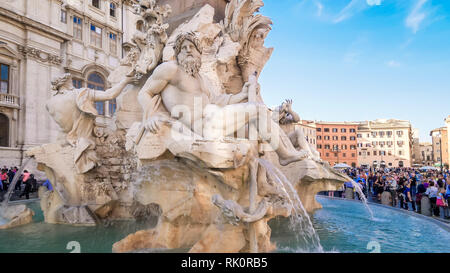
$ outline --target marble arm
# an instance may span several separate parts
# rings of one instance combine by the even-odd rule
[[[240,103],[245,100],[248,99],[248,92],[250,84],[249,83],[245,83],[240,93],[239,93],[235,95],[231,96],[229,103],[230,104],[235,104]]]
[[[122,92],[126,85],[133,81],[133,78],[129,77],[127,77],[111,88],[105,91],[95,91],[94,94],[94,100],[95,102],[111,100],[115,98]]]

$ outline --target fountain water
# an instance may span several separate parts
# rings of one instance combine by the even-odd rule
[[[20,176],[20,175],[24,170],[26,166],[29,162],[32,159],[30,158],[26,158],[25,161],[16,173],[10,185],[9,186],[8,190],[5,195],[4,198],[3,202],[1,204],[0,209],[0,213],[1,215],[1,211],[8,206],[9,200]]]
[[[274,166],[269,162],[260,158],[256,160],[266,169],[266,170],[274,179],[280,186],[283,190],[291,205],[294,211],[294,215],[291,216],[291,229],[295,232],[297,240],[302,239],[310,248],[309,250],[313,252],[324,252],[322,247],[320,243],[320,239],[317,233],[314,228],[309,216],[304,207],[296,191],[290,182],[280,170]]]
[[[10,222],[9,221],[5,219],[5,213],[8,206],[9,200],[14,190],[20,176],[24,169],[31,159],[32,158],[26,158],[25,161],[16,173],[11,183],[10,184],[8,189],[0,206],[0,226],[8,222]]]
[[[369,212],[371,220],[375,219],[374,218],[373,213],[370,207],[369,207],[367,199],[364,194],[359,185],[359,184],[352,180],[351,181],[351,182],[359,196],[359,197],[364,205],[367,211]]]

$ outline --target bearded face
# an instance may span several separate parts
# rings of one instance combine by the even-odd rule
[[[182,43],[180,50],[180,51],[177,56],[177,60],[179,65],[184,69],[186,73],[194,77],[198,74],[201,66],[201,55],[192,41],[186,40]]]

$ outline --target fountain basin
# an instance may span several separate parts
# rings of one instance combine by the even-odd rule
[[[367,210],[360,201],[331,198],[318,195],[316,199],[324,208],[316,211],[313,217],[313,224],[321,240],[322,245],[325,251],[344,253],[369,253],[373,252],[390,253],[450,253],[450,225],[435,219],[411,212],[376,204],[369,204],[374,216],[372,221]],[[289,230],[285,229],[283,221],[275,221],[270,224],[272,228],[272,240],[277,242],[278,250],[282,252],[303,252],[303,247],[290,242]]]
[[[31,223],[34,215],[34,212],[24,204],[18,205],[12,205],[5,207],[7,208],[2,208],[2,212],[0,218],[0,229],[7,229],[24,225]]]
[[[322,246],[326,252],[359,253],[367,253],[377,250],[375,246],[379,245],[380,253],[415,253],[450,252],[450,228],[437,220],[377,205],[369,205],[374,212],[374,220],[370,222],[370,216],[360,202],[334,199],[318,196],[317,199],[324,208],[316,211],[312,218],[313,224],[320,238]],[[46,224],[38,202],[26,204],[36,212],[31,224],[7,230],[0,230],[0,253],[10,252],[17,253],[66,253],[71,252],[67,248],[68,242],[75,241],[80,243],[82,253],[107,253],[112,251],[113,244],[130,234],[156,225],[156,220],[145,223],[138,223],[134,221],[126,221],[114,222],[111,226],[79,227],[64,225]],[[295,242],[295,236],[288,227],[289,223],[288,219],[274,219],[269,223],[272,229],[272,240],[278,247],[277,252],[303,252],[304,247]],[[186,252],[190,249],[161,250],[149,249],[142,252]]]

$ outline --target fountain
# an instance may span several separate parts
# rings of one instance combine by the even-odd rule
[[[83,228],[108,227],[113,221],[157,219],[155,224],[126,234],[111,247],[114,252],[125,252],[158,249],[186,249],[190,252],[268,252],[276,250],[277,246],[271,239],[271,229],[268,223],[271,219],[290,218],[292,231],[313,252],[323,252],[322,246],[308,214],[321,207],[314,197],[318,191],[337,190],[348,178],[321,161],[316,150],[307,143],[301,131],[292,127],[298,116],[290,107],[293,101],[287,101],[287,106],[272,110],[264,104],[258,79],[273,50],[264,46],[264,41],[270,30],[271,20],[257,12],[263,5],[262,1],[232,0],[227,3],[224,20],[215,22],[215,10],[209,5],[203,6],[194,17],[178,26],[170,26],[164,23],[171,13],[170,5],[161,6],[152,1],[140,1],[134,8],[139,26],[132,38],[135,44],[108,79],[112,87],[105,91],[73,88],[71,74],[65,74],[52,81],[52,94],[46,106],[48,111],[62,130],[58,141],[30,149],[26,154],[36,160],[39,170],[44,171],[54,187],[54,192],[41,187],[39,194],[44,220],[47,224],[61,224]],[[113,124],[104,125],[96,122],[97,113],[93,103],[117,99],[117,108]]]

